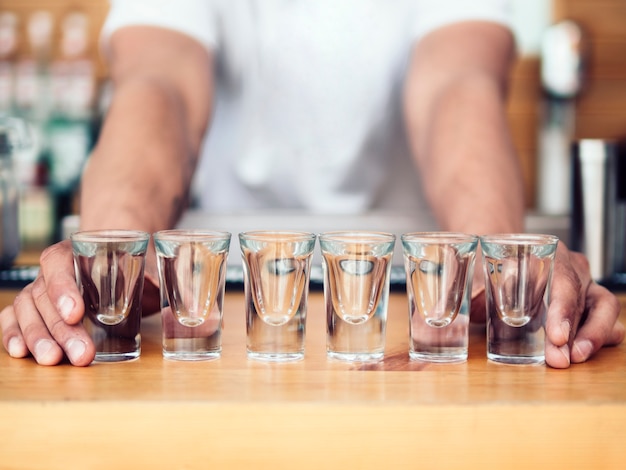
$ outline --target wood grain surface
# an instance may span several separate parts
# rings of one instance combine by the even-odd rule
[[[623,444],[626,425],[626,345],[604,349],[591,361],[560,371],[543,366],[503,366],[486,361],[484,329],[474,325],[470,339],[470,356],[467,363],[452,365],[412,363],[408,358],[408,312],[405,293],[394,293],[390,300],[386,355],[383,363],[367,367],[328,360],[325,354],[324,302],[321,292],[312,293],[309,303],[305,360],[289,364],[267,364],[248,360],[245,351],[244,301],[241,292],[228,292],[225,304],[225,325],[222,357],[216,361],[192,363],[165,361],[161,355],[159,317],[147,318],[142,327],[142,356],[137,361],[76,368],[66,364],[55,367],[37,366],[32,359],[17,360],[0,351],[0,468],[208,468],[356,468],[623,468],[626,455]]]

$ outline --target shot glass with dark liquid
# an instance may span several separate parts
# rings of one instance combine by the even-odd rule
[[[145,256],[150,236],[146,232],[122,230],[102,230],[74,232],[70,237],[72,243],[77,284],[82,294],[85,305],[83,324],[94,342],[96,350],[95,362],[115,362],[135,359],[139,357],[141,350],[140,326],[142,313],[141,303],[143,291]]]

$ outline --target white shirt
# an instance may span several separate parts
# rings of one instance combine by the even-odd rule
[[[388,0],[217,0],[120,0],[114,1],[103,31],[103,41],[115,30],[128,25],[145,24],[175,29],[192,37],[216,53],[216,96],[212,121],[203,149],[195,186],[199,190],[201,207],[212,212],[242,211],[268,208],[301,209],[317,213],[358,213],[381,209],[424,214],[426,206],[404,134],[401,107],[401,89],[410,50],[416,41],[434,29],[453,22],[471,19],[509,24],[506,0]],[[432,220],[423,224],[425,230],[433,226]]]

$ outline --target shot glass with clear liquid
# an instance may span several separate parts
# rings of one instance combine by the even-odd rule
[[[94,342],[96,350],[95,362],[115,362],[129,360],[139,357],[141,350],[140,324],[141,320],[145,257],[150,235],[140,231],[114,230],[103,230],[99,231],[82,231],[71,234],[71,239],[77,283],[82,294],[85,306],[83,324]]]
[[[164,358],[176,360],[207,360],[220,358],[222,346],[221,340],[226,266],[231,237],[230,232],[199,230],[166,230],[154,233],[153,238],[157,255],[160,289],[162,328],[162,351]]]
[[[327,320],[327,355],[331,358],[348,361],[365,362],[375,362],[383,359],[384,355],[389,289],[389,276],[395,239],[393,234],[380,232],[342,231],[323,233],[320,237],[324,277],[324,291]]]
[[[432,232],[416,232],[401,235],[405,267],[409,308],[409,355],[411,359],[432,362],[462,362],[468,359],[469,317],[474,264],[479,237],[473,235],[458,233]]]
[[[279,231],[251,231],[238,234],[243,262],[248,357],[256,360],[282,362],[304,359],[307,306],[311,261],[316,239],[316,234],[305,232]]]
[[[520,234],[500,234],[480,237],[486,288],[487,322],[487,356],[489,360],[502,363],[517,364],[545,364],[545,319],[549,303],[552,273],[558,238],[550,235]]]

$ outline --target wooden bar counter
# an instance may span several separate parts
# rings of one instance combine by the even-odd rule
[[[159,317],[153,316],[144,320],[142,355],[137,361],[77,368],[66,364],[55,367],[37,366],[33,359],[12,360],[3,349],[0,353],[0,469],[177,468],[318,468],[416,468],[581,469],[626,468],[626,345],[603,349],[592,361],[559,371],[543,366],[505,366],[486,361],[484,331],[473,325],[468,363],[452,365],[418,364],[408,360],[407,298],[403,291],[391,295],[385,360],[377,365],[359,366],[327,360],[325,353],[324,301],[320,291],[310,294],[305,360],[292,364],[265,364],[246,359],[243,294],[237,290],[227,292],[222,357],[216,361],[191,363],[168,361],[161,357]]]

